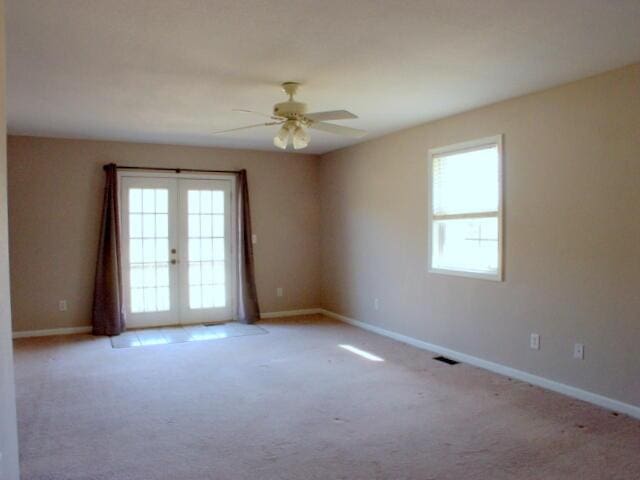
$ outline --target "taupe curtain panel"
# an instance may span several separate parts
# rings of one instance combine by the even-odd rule
[[[106,178],[103,210],[95,282],[92,321],[94,335],[118,335],[125,330],[125,320],[122,289],[122,269],[118,215],[119,208],[118,204],[117,165],[109,164],[104,167]],[[236,191],[234,208],[237,221],[236,225],[239,248],[237,271],[237,303],[238,321],[245,323],[253,323],[259,319],[260,315],[255,278],[249,195],[246,170],[236,172],[220,171],[201,171],[211,173],[232,173],[236,175]],[[183,169],[157,169],[166,170],[197,172],[199,170]],[[135,167],[119,167],[126,169],[140,169]]]
[[[255,278],[250,210],[249,195],[246,170],[241,170],[237,175],[236,213],[239,244],[238,275],[237,295],[238,301],[238,320],[244,323],[252,323],[259,319],[260,315]]]
[[[125,328],[122,288],[122,273],[119,224],[118,219],[118,199],[117,168],[115,164],[109,164],[104,167],[106,178],[102,216],[95,281],[92,318],[92,330],[94,335],[119,335]]]

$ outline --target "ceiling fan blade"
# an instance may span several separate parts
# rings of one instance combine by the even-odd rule
[[[337,120],[350,119],[354,119],[359,118],[354,114],[345,110],[338,110],[334,111],[317,112],[306,114],[304,115],[309,119],[315,121]]]
[[[355,138],[359,138],[364,136],[368,133],[367,131],[339,125],[323,122],[314,122],[309,125],[309,128],[315,129],[326,132]]]
[[[232,111],[237,112],[253,114],[258,115],[276,120],[283,118],[284,117],[279,117],[271,114],[267,114],[260,112],[244,109],[232,109]]]
[[[259,127],[277,125],[284,123],[284,121],[276,121],[272,122],[269,122],[240,127],[230,129],[220,130],[212,132],[214,134],[219,134],[231,132],[241,130]]]

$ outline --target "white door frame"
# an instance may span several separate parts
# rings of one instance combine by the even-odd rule
[[[229,255],[230,262],[227,271],[230,275],[228,279],[229,297],[231,304],[231,320],[237,319],[237,286],[238,242],[236,224],[237,211],[234,207],[236,195],[236,176],[232,174],[218,174],[191,172],[179,173],[174,172],[121,170],[117,172],[119,209],[118,215],[121,237],[121,245],[128,240],[126,224],[122,216],[125,212],[126,201],[123,202],[123,179],[132,177],[140,179],[174,179],[177,183],[175,205],[175,225],[180,229],[182,225],[178,226],[181,221],[178,210],[181,204],[179,182],[176,180],[216,180],[229,182],[230,186],[229,205],[229,251],[225,252]],[[185,323],[181,316],[182,306],[173,302],[178,296],[182,290],[181,284],[185,283],[178,277],[186,271],[181,267],[176,270],[177,285],[172,287],[172,311],[174,304],[177,311],[173,315],[176,320],[169,323],[161,321],[153,325],[172,324],[180,324]],[[123,273],[123,293],[126,312],[130,310],[130,300],[128,260],[123,253],[122,263]],[[184,245],[178,247],[178,255],[182,255],[186,250]],[[179,243],[180,232],[176,231],[172,233],[176,237],[175,242]],[[128,250],[128,246],[122,249],[124,254]],[[181,304],[189,300],[181,298]]]

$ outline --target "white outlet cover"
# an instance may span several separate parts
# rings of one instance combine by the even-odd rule
[[[257,244],[257,236],[256,234],[252,234],[252,244]]]
[[[530,348],[532,349],[539,350],[540,348],[540,335],[535,333],[532,333],[530,337]]]
[[[282,297],[283,295],[283,289],[282,287],[278,287],[276,293],[278,297]]]
[[[67,302],[66,300],[63,300],[59,301],[59,311],[67,311]]]
[[[584,359],[584,344],[576,343],[574,346],[574,358],[579,359]]]

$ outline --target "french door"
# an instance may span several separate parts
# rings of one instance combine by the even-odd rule
[[[125,173],[120,174],[120,214],[124,297],[128,327],[143,327],[222,321],[234,318],[235,278],[235,237],[232,226],[234,220],[231,205],[234,192],[234,179],[230,177],[200,178],[173,176],[151,176]]]

